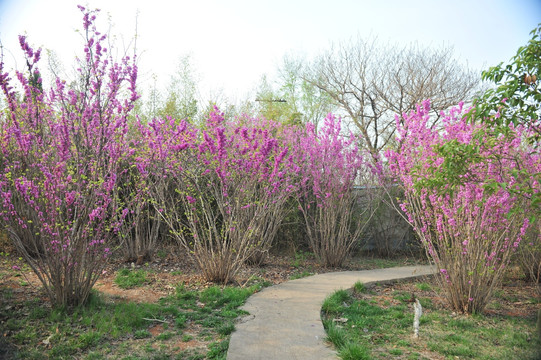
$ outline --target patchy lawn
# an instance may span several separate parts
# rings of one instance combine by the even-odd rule
[[[120,259],[113,259],[96,285],[90,300],[86,306],[69,311],[51,308],[37,278],[20,259],[13,255],[1,254],[0,260],[0,358],[45,359],[225,359],[230,335],[234,329],[235,319],[245,313],[238,309],[250,295],[266,286],[283,282],[295,278],[331,271],[321,267],[310,253],[303,252],[284,256],[270,256],[263,267],[245,267],[238,276],[236,282],[225,287],[205,282],[187,257],[169,250],[158,252],[155,261],[141,265],[127,264]],[[418,260],[413,258],[381,259],[366,257],[357,257],[348,262],[341,270],[357,270],[417,264]]]
[[[351,291],[339,291],[327,298],[323,305],[323,319],[329,340],[335,345],[342,359],[427,359],[499,359],[503,360],[514,359],[541,359],[541,343],[536,328],[537,311],[541,308],[541,301],[535,284],[527,283],[516,277],[506,279],[502,288],[497,290],[484,313],[470,316],[456,314],[450,310],[433,278],[422,281],[412,281],[365,287],[359,284]],[[413,302],[414,296],[419,299],[423,307],[423,313],[420,323],[419,339],[413,337]]]

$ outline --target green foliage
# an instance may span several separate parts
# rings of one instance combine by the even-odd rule
[[[366,348],[361,345],[354,343],[349,342],[339,350],[339,357],[344,360],[371,360],[370,352]],[[400,355],[399,353],[395,355]]]
[[[295,59],[286,56],[282,65],[278,68],[279,77],[276,83],[276,88],[267,80],[266,75],[262,77],[257,93],[258,110],[259,114],[269,119],[279,121],[285,124],[297,126],[310,122],[316,126],[331,112],[336,109],[332,99],[328,94],[309,82],[302,78],[305,65],[301,59]]]
[[[138,339],[142,339],[151,337],[152,336],[150,332],[149,331],[145,329],[141,329],[134,332],[134,338]]]
[[[425,283],[419,283],[415,285],[416,287],[417,288],[422,291],[429,291],[431,290],[431,286],[429,284]]]
[[[194,71],[191,57],[188,55],[180,58],[176,72],[171,76],[166,95],[165,100],[159,104],[155,116],[164,118],[168,116],[178,120],[185,119],[190,122],[194,120],[197,114],[198,108],[198,102],[196,98],[197,90],[197,77]]]
[[[538,121],[540,115],[541,93],[538,88],[541,74],[541,24],[530,32],[531,38],[525,46],[521,46],[509,64],[499,64],[482,73],[482,79],[493,82],[497,87],[488,90],[474,102],[475,110],[472,114],[476,119],[497,125],[501,132],[505,133],[510,124],[519,125],[525,125],[534,131],[529,140],[538,143],[541,138],[541,128]],[[500,114],[494,117],[496,113]]]
[[[156,336],[157,341],[158,340],[162,340],[163,341],[171,339],[174,335],[174,333],[169,331],[166,331]]]
[[[343,328],[334,324],[331,320],[324,323],[327,334],[327,340],[335,345],[339,349],[343,347],[348,343],[347,332],[343,330]]]
[[[290,276],[290,280],[294,280],[299,279],[313,275],[313,273],[309,271],[305,270],[304,271],[295,273]]]
[[[531,38],[526,45],[520,47],[515,55],[508,64],[500,64],[490,68],[482,73],[482,79],[494,83],[495,87],[489,89],[474,101],[474,109],[468,115],[472,121],[481,121],[493,125],[497,134],[509,134],[511,125],[517,126],[521,125],[528,129],[527,139],[537,152],[539,148],[541,139],[541,124],[540,120],[541,93],[539,85],[541,81],[541,23],[530,32]],[[541,193],[531,187],[530,182],[522,182],[518,180],[518,193],[531,199],[533,209],[538,217],[541,211]],[[530,173],[523,169],[519,169],[514,175],[514,179],[521,179],[533,177],[537,182],[541,182],[541,173]],[[495,187],[505,187],[505,183],[493,185]]]
[[[359,281],[354,284],[353,289],[355,293],[362,293],[366,291],[367,290],[365,285],[361,282]]]
[[[293,267],[298,268],[302,266],[304,266],[305,262],[309,257],[314,256],[309,252],[305,252],[301,250],[302,251],[295,251],[294,258],[295,256],[295,259],[292,264]]]
[[[117,275],[114,281],[120,288],[125,289],[142,286],[147,280],[147,272],[141,269],[137,270],[133,270],[125,268],[118,271]]]

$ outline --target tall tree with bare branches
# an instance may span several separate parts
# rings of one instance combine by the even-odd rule
[[[363,139],[363,147],[375,157],[385,148],[399,146],[395,143],[395,114],[401,114],[414,109],[415,105],[426,99],[431,99],[435,122],[439,119],[440,112],[462,101],[469,101],[480,84],[480,76],[459,62],[454,56],[452,48],[447,47],[436,49],[424,48],[414,45],[398,47],[380,45],[375,39],[365,40],[359,38],[354,41],[347,43],[334,44],[329,50],[321,54],[314,60],[306,64],[302,71],[302,79],[312,84],[329,95],[342,112],[358,130]]]

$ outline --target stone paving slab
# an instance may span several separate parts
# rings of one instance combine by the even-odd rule
[[[420,277],[433,274],[435,269],[430,266],[410,266],[384,269],[327,273],[290,281],[264,289],[260,292],[251,296],[243,307],[249,314],[241,319],[236,325],[236,330],[232,335],[227,356],[228,360],[310,360],[337,359],[336,352],[325,343],[326,334],[323,327],[320,316],[321,306],[325,298],[336,290],[350,288],[358,281],[365,283],[390,281]]]

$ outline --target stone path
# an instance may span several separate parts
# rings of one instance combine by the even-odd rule
[[[366,284],[372,282],[381,282],[419,277],[434,274],[434,269],[429,266],[409,266],[374,270],[327,273],[290,281],[268,288],[250,297],[243,307],[250,314],[241,319],[231,337],[227,358],[229,360],[256,360],[260,359],[277,360],[304,360],[337,359],[336,352],[325,343],[326,335],[320,317],[321,305],[324,299],[336,290],[351,288],[355,282],[360,281]]]

